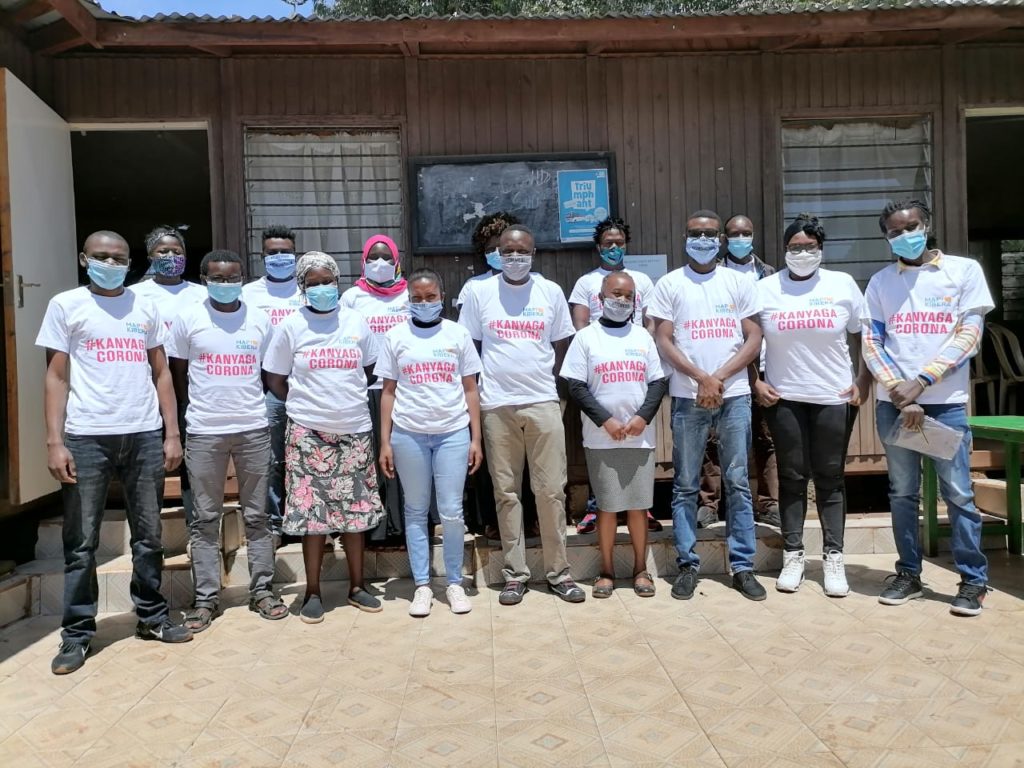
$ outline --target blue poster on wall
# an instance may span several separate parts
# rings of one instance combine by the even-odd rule
[[[557,175],[560,233],[560,242],[575,242],[590,241],[593,236],[596,224],[609,216],[609,194],[608,173],[606,169],[557,171]]]

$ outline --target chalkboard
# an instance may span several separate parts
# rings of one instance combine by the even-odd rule
[[[470,252],[472,232],[482,216],[501,211],[513,213],[532,230],[538,248],[547,250],[592,247],[590,242],[560,242],[558,171],[607,170],[608,193],[611,213],[616,210],[613,154],[609,152],[486,156],[433,156],[410,159],[410,188],[413,198],[412,237],[415,253],[429,254]]]

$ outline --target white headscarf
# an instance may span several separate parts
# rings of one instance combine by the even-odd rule
[[[296,279],[299,290],[305,295],[306,289],[306,276],[311,269],[327,269],[337,281],[340,276],[340,271],[336,260],[331,256],[325,253],[317,251],[311,251],[304,254],[298,261],[296,265]]]

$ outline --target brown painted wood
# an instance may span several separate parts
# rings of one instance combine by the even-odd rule
[[[11,210],[11,194],[7,121],[6,79],[4,70],[0,68],[0,275],[3,285],[4,346],[6,381],[7,451],[8,477],[6,502],[20,498],[20,474],[18,402],[18,378],[15,315],[15,304],[13,252]]]

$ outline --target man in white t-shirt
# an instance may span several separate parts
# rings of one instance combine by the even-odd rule
[[[266,486],[272,457],[261,375],[262,359],[271,335],[270,319],[263,311],[246,306],[240,299],[242,288],[242,259],[234,252],[216,249],[204,257],[199,270],[209,299],[184,311],[173,323],[168,348],[172,373],[180,401],[187,401],[186,424],[186,461],[195,499],[194,517],[189,523],[194,592],[193,608],[185,615],[185,626],[194,632],[206,630],[217,613],[222,572],[220,539],[226,470],[231,460],[236,473],[245,532],[250,578],[250,609],[271,621],[285,618],[288,609],[273,592],[274,548],[266,508]]]
[[[927,416],[964,434],[957,452],[951,460],[934,459],[939,485],[949,513],[954,562],[963,580],[949,610],[959,616],[979,615],[987,589],[987,560],[981,548],[982,521],[974,503],[969,460],[971,437],[966,408],[970,396],[969,361],[981,348],[984,318],[994,304],[979,263],[928,248],[932,214],[925,203],[914,200],[888,203],[879,219],[880,227],[897,261],[876,273],[869,282],[865,297],[870,318],[864,329],[864,358],[876,381],[877,429],[885,447],[890,486],[890,503],[894,535],[899,555],[895,576],[878,599],[883,604],[900,605],[923,595],[921,580],[922,552],[919,537],[919,495],[922,454],[887,442],[898,422],[911,429],[919,428]]]
[[[696,551],[699,479],[708,436],[713,428],[718,435],[728,513],[727,527],[729,555],[734,587],[750,600],[765,600],[766,593],[753,574],[756,539],[747,468],[751,432],[750,389],[746,368],[759,354],[762,334],[756,318],[759,310],[755,283],[728,269],[716,269],[716,259],[720,245],[721,219],[713,211],[697,211],[687,219],[686,264],[659,279],[647,311],[656,321],[655,337],[664,362],[676,371],[671,379],[674,481],[673,494],[673,528],[680,572],[671,592],[676,599],[691,599],[696,585],[700,559]]]
[[[493,484],[504,557],[504,588],[499,596],[500,604],[511,605],[520,603],[531,575],[526,560],[521,493],[524,459],[529,461],[531,484],[536,500],[548,588],[567,602],[583,602],[586,593],[571,579],[566,553],[565,487],[567,472],[564,430],[555,377],[573,332],[565,296],[557,285],[530,271],[536,247],[532,233],[521,225],[512,225],[500,237],[502,276],[480,282],[467,296],[459,319],[480,347],[483,370],[481,376],[481,403],[485,448]]]
[[[191,641],[192,633],[170,621],[167,602],[161,593],[163,550],[160,512],[165,474],[181,463],[181,449],[173,388],[163,346],[165,333],[155,304],[124,289],[129,262],[129,246],[121,235],[102,230],[87,237],[78,261],[85,267],[91,284],[58,294],[49,303],[35,344],[46,349],[45,410],[49,471],[62,484],[64,508],[65,591],[62,642],[51,668],[54,674],[68,674],[82,667],[96,631],[97,597],[96,553],[109,485],[116,476],[123,486],[126,514],[132,537],[133,574],[131,592],[139,621],[135,632],[139,638],[173,642]]]
[[[286,227],[275,225],[267,228],[262,233],[262,253],[265,275],[243,286],[242,299],[247,306],[261,308],[268,316],[273,328],[304,306],[295,278],[296,250],[296,234]],[[267,388],[265,398],[273,457],[267,488],[267,510],[272,533],[280,538],[283,519],[285,489],[284,484],[284,443],[287,418],[284,403]]]

